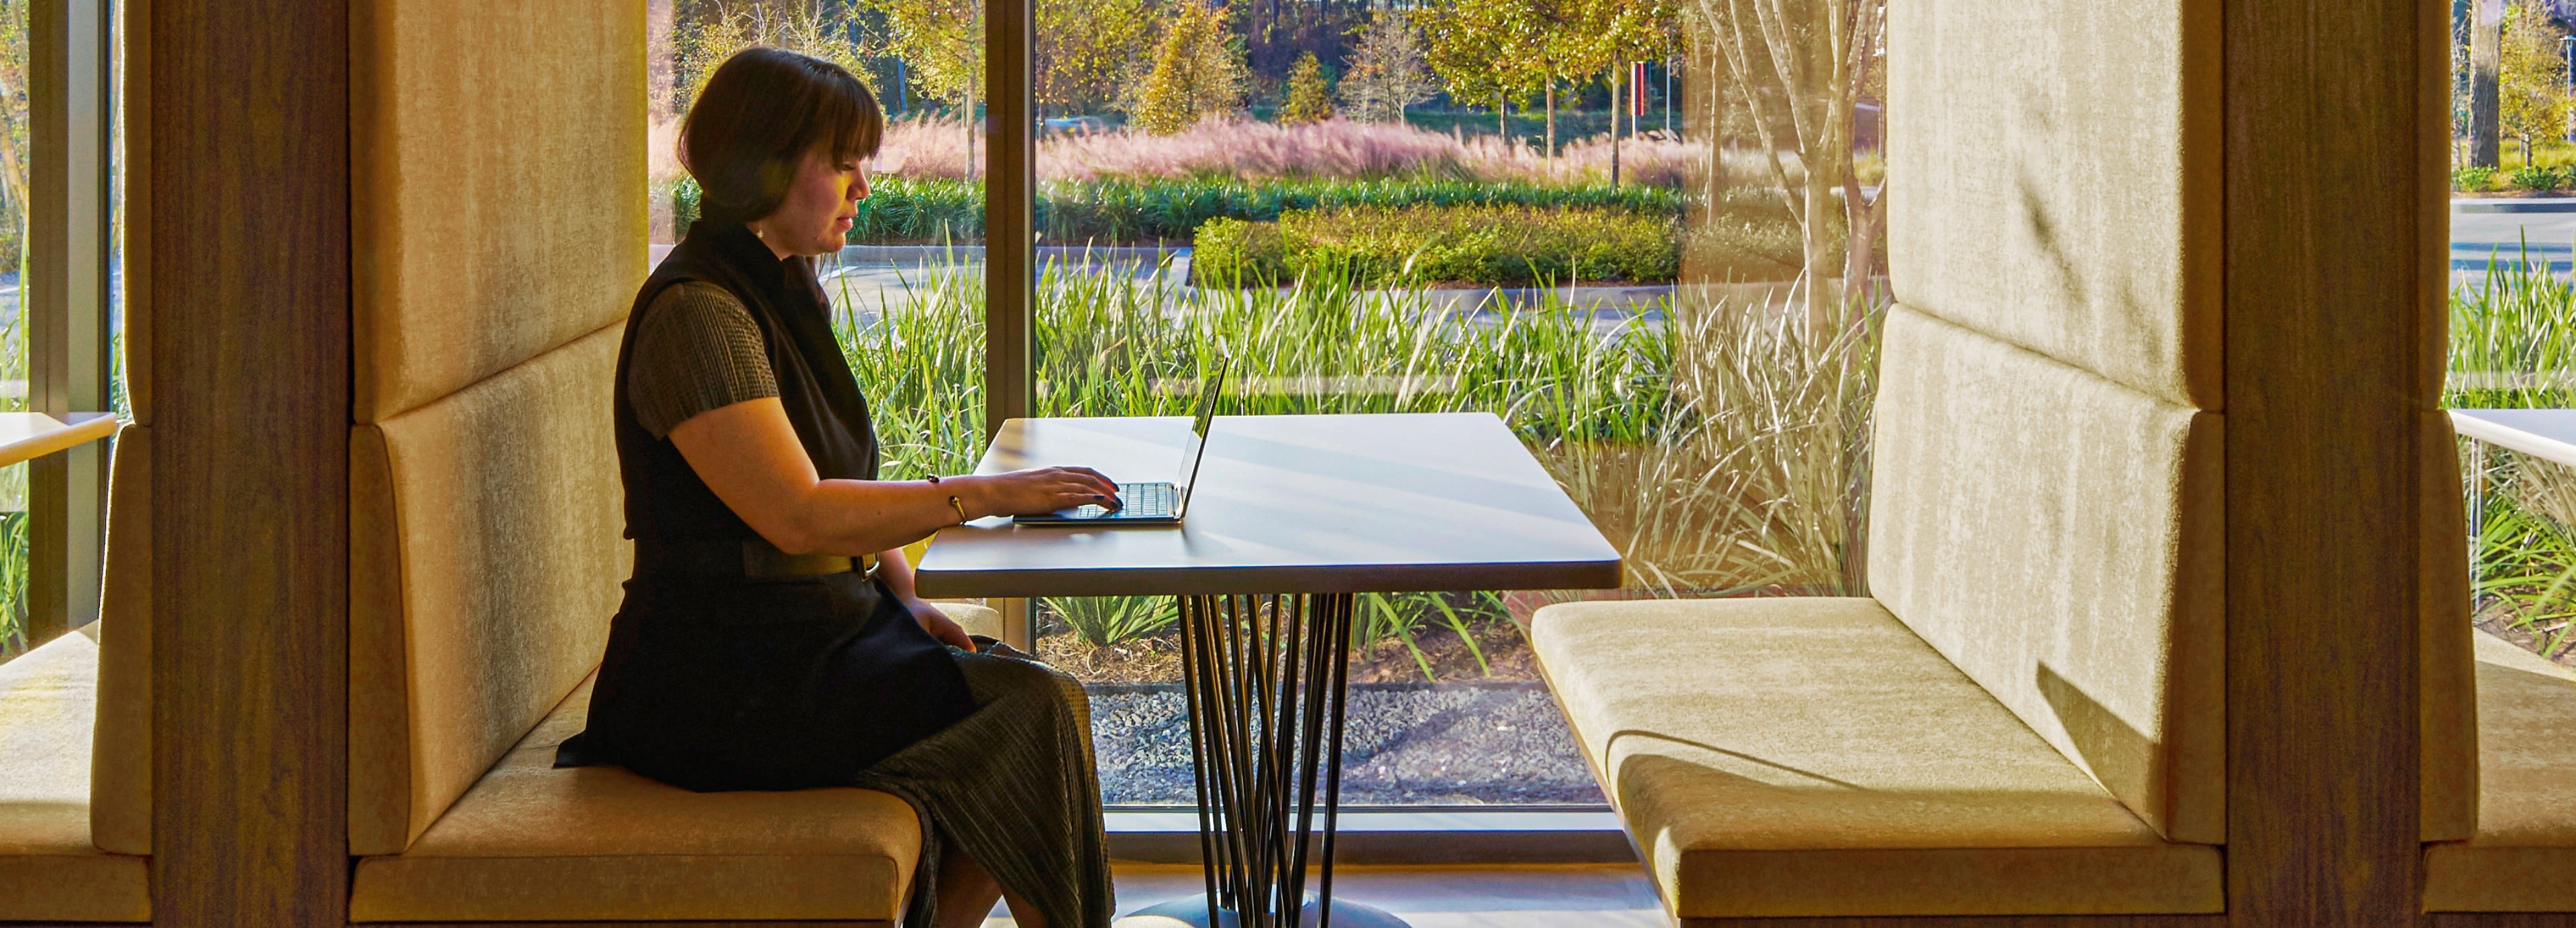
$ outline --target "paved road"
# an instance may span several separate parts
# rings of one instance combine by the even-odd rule
[[[2568,274],[2576,260],[2576,198],[2454,201],[2451,216],[2451,265],[2454,272],[2484,273],[2491,258],[2513,259],[2519,255],[2528,255],[2531,260],[2547,260],[2554,271]]]

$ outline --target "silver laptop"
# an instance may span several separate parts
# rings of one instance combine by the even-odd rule
[[[1094,503],[1046,514],[1014,516],[1014,523],[1024,525],[1116,524],[1124,525],[1178,524],[1183,518],[1206,445],[1214,411],[1230,367],[1230,359],[1221,358],[1203,382],[1190,439],[1184,451],[1182,468],[1174,482],[1118,483],[1118,498],[1122,505],[1115,510]]]

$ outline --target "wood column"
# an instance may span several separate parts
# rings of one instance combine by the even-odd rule
[[[152,273],[135,284],[157,332],[133,363],[148,368],[155,399],[151,512],[154,766],[152,887],[157,925],[345,925],[348,871],[345,813],[347,443],[351,409],[348,99],[349,18],[345,0],[130,0],[138,146],[150,140],[132,202],[137,240]]]
[[[2444,234],[2442,213],[2425,211],[2427,185],[2445,181],[2420,146],[2447,147],[2442,133],[2426,136],[2425,68],[2442,66],[2422,43],[2447,41],[2447,30],[2424,31],[2436,5],[2416,0],[2234,0],[2225,4],[2225,345],[2229,766],[2228,919],[2237,926],[2407,926],[2422,922],[2418,773],[2419,422],[2432,405],[2419,365],[2439,330],[2426,324],[2426,298],[2441,291],[2444,273],[2424,237]]]

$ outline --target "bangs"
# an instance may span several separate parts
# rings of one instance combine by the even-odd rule
[[[800,122],[809,128],[791,149],[808,151],[819,144],[834,161],[863,161],[876,155],[881,144],[882,117],[872,96],[858,80],[844,69],[817,60],[829,70],[818,74],[809,101],[812,108],[809,118]]]

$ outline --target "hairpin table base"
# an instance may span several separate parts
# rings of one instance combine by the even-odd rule
[[[1188,923],[1209,928],[1374,928],[1404,923],[1379,910],[1332,900],[1334,843],[1354,595],[1342,593],[1294,595],[1201,595],[1180,597],[1184,682],[1193,752],[1206,890]],[[1316,891],[1308,894],[1309,848],[1315,848]],[[1147,910],[1169,915],[1178,903]]]

